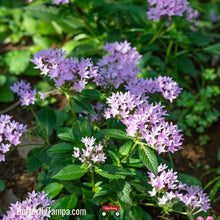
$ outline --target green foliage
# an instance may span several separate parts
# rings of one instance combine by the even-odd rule
[[[205,133],[207,128],[211,126],[215,122],[219,119],[220,113],[214,106],[217,100],[216,99],[220,94],[220,88],[215,84],[215,80],[219,77],[218,74],[216,74],[214,69],[206,69],[202,75],[202,80],[203,80],[202,84],[203,86],[199,89],[198,93],[194,94],[194,92],[186,91],[182,93],[177,101],[177,106],[184,108],[184,110],[176,110],[176,114],[179,115],[179,123],[180,127],[184,130],[186,135],[191,136],[192,130],[197,132],[201,134]],[[205,145],[210,138],[206,135],[200,135],[199,139],[201,145]]]
[[[10,51],[5,54],[5,62],[8,68],[9,68],[9,72],[13,74],[20,75],[18,74],[24,73],[27,68],[29,64],[29,61],[31,57],[31,52],[29,51],[15,50],[17,51]]]

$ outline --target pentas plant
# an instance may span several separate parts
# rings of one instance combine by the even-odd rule
[[[28,197],[24,201],[20,202],[16,202],[15,204],[11,204],[10,210],[6,212],[8,214],[3,216],[3,220],[28,220],[26,219],[39,220],[47,219],[52,216],[50,215],[49,206],[54,202],[51,197],[50,199],[46,198],[47,196],[48,195],[43,192],[39,192],[37,194],[34,190],[32,193],[28,193]]]
[[[156,92],[162,93],[162,95],[163,97],[171,102],[178,97],[182,90],[182,88],[179,88],[178,84],[176,82],[175,83],[171,77],[161,76],[158,77],[153,79],[152,78],[148,79],[138,78],[140,79],[135,79],[132,81],[128,82],[128,85],[125,85],[126,90],[130,91],[132,94],[141,96],[142,99],[148,99],[149,96],[147,95],[153,94]]]
[[[177,172],[175,172],[171,169],[167,170],[167,165],[160,164],[157,171],[157,175],[150,172],[148,172],[150,179],[150,183],[153,187],[151,191],[148,191],[150,195],[156,198],[158,205],[163,208],[164,212],[169,213],[177,202],[182,202],[185,207],[186,213],[188,216],[192,216],[202,211],[206,211],[210,208],[209,199],[206,193],[204,193],[200,186],[188,186],[184,184],[179,181],[177,176]]]
[[[20,140],[19,140],[22,135],[22,134],[26,132],[26,125],[21,124],[13,120],[11,120],[12,118],[11,116],[2,114],[1,116],[0,114],[0,162],[3,161],[5,161],[5,153],[9,151],[12,145],[15,146],[19,145],[20,144]]]
[[[90,59],[81,58],[80,62],[77,58],[65,58],[66,53],[62,49],[58,50],[58,49],[54,50],[50,48],[51,49],[45,49],[34,54],[34,58],[30,60],[37,66],[34,68],[40,69],[41,73],[40,74],[47,76],[55,82],[55,86],[61,88],[66,87],[71,88],[72,86],[74,90],[81,92],[82,90],[91,78],[95,78],[92,80],[95,82],[98,76],[97,73],[97,67],[94,67]]]
[[[197,18],[199,14],[197,10],[193,10],[189,5],[189,2],[186,0],[148,0],[148,2],[150,6],[149,10],[147,11],[148,19],[153,19],[153,21],[159,21],[161,18],[161,16],[167,15],[170,20],[172,16],[180,16],[182,17],[184,12],[186,12],[186,20],[193,22],[197,25],[198,25],[198,22],[195,22],[195,19]]]
[[[138,73],[140,73],[140,68],[138,67],[139,61],[140,63],[141,56],[136,50],[136,48],[132,48],[129,42],[125,41],[124,42],[120,42],[108,43],[102,48],[109,53],[109,54],[102,57],[97,64],[99,68],[99,74],[98,85],[100,85],[104,88],[106,89],[113,88],[117,89],[121,84],[127,83],[131,81],[136,78]]]
[[[136,79],[140,70],[138,66],[141,55],[126,41],[121,43],[117,42],[107,45],[103,48],[110,53],[98,61],[97,67],[93,65],[91,59],[66,58],[66,53],[62,50],[47,49],[37,52],[31,60],[36,66],[42,76],[50,79],[55,89],[65,94],[68,102],[65,110],[55,111],[48,106],[44,107],[36,114],[33,109],[36,90],[33,94],[32,101],[28,101],[32,90],[30,84],[20,81],[10,88],[20,96],[23,106],[32,111],[37,121],[37,128],[41,130],[41,135],[45,142],[45,146],[31,151],[27,158],[28,172],[30,173],[42,167],[38,177],[37,191],[42,190],[57,200],[51,207],[58,208],[62,207],[66,209],[83,208],[87,209],[95,219],[101,214],[100,206],[110,203],[120,206],[121,214],[123,219],[131,219],[130,216],[135,216],[135,220],[141,218],[137,214],[148,215],[143,207],[150,204],[163,207],[166,214],[172,211],[177,212],[174,205],[179,201],[186,211],[181,213],[190,216],[197,214],[210,208],[208,198],[202,191],[200,187],[184,185],[186,181],[182,177],[177,178],[177,173],[172,170],[166,171],[167,165],[158,165],[158,161],[162,159],[159,154],[174,152],[182,149],[182,135],[178,127],[166,118],[168,114],[161,102],[153,102],[154,93],[162,94],[163,98],[173,103],[182,90],[172,78],[159,76],[153,79]],[[139,168],[146,166],[148,173]],[[25,104],[22,97],[28,97]],[[148,203],[154,199],[154,204]],[[42,92],[40,97],[45,98]],[[36,163],[32,164],[33,159]]]
[[[83,151],[81,152],[79,148],[75,147],[74,148],[74,152],[72,156],[79,159],[82,163],[86,164],[88,168],[89,168],[100,162],[105,162],[106,156],[105,158],[105,154],[102,151],[103,146],[101,144],[95,145],[95,138],[91,137],[91,138],[84,137],[86,138],[82,138],[82,142],[84,143],[86,148],[81,150]]]
[[[166,152],[168,151],[173,152],[182,149],[182,135],[178,129],[177,125],[173,125],[172,123],[166,122],[163,116],[167,115],[165,110],[163,110],[164,107],[160,104],[149,104],[146,99],[142,100],[141,98],[131,94],[128,92],[123,95],[122,93],[113,93],[111,97],[107,98],[107,102],[110,107],[106,109],[105,114],[106,119],[111,118],[117,118],[121,120],[126,126],[127,135],[136,138],[137,140],[142,139],[146,141],[146,144],[158,150],[159,153]]]
[[[36,89],[32,89],[30,85],[30,83],[26,83],[22,80],[19,82],[17,82],[12,86],[10,88],[13,92],[13,93],[17,94],[20,98],[21,104],[21,106],[28,106],[35,103],[36,99],[36,93],[37,95]]]

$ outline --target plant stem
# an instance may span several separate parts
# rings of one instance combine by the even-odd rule
[[[76,124],[77,130],[79,131],[80,135],[81,133],[77,119],[74,109],[73,105],[72,104],[70,95],[66,92],[65,93],[65,94],[70,105],[73,117]]]
[[[127,155],[121,160],[121,163],[123,163],[131,154],[136,147],[138,143],[136,141],[134,144]]]
[[[170,152],[168,152],[168,156],[171,164],[171,166],[174,170],[174,165],[172,157]]]
[[[144,145],[154,150],[159,151],[154,147],[152,146],[142,142],[136,141],[137,144]]]
[[[94,170],[93,169],[89,172],[91,172],[91,178],[92,190],[94,193],[95,189],[94,176]]]
[[[169,43],[168,48],[167,46],[167,51],[165,59],[165,67],[167,65],[170,55],[171,50],[173,45],[173,41],[172,39]]]
[[[42,125],[37,116],[32,107],[29,108],[36,120],[40,127],[42,127]]]
[[[149,203],[140,203],[140,205],[150,206],[155,207],[159,206],[157,204]]]
[[[193,216],[191,214],[187,214],[187,215],[189,219],[190,220],[194,220]]]
[[[89,22],[86,18],[85,16],[81,15],[81,14],[78,10],[78,8],[76,4],[74,4],[74,6],[70,3],[69,2],[69,7],[70,11],[72,14],[73,15],[78,18],[83,20],[86,28],[89,33],[90,31],[90,34],[94,37],[96,36],[95,32],[94,32],[92,27],[91,26]]]

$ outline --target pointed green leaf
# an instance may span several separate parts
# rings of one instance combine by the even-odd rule
[[[133,138],[129,136],[127,136],[126,132],[118,129],[102,129],[104,130],[100,130],[100,132],[109,137],[120,139],[129,139],[133,140]]]
[[[67,143],[60,143],[56,144],[50,147],[49,152],[56,153],[62,153],[71,152],[73,151],[73,147],[75,147],[71,144]]]
[[[139,154],[140,158],[145,165],[149,170],[151,172],[155,174],[157,174],[158,163],[157,158],[154,153],[155,152],[151,151],[148,147],[143,146],[139,146]]]
[[[56,115],[52,108],[49,107],[49,106],[45,106],[47,107],[42,108],[38,114],[38,118],[41,123],[41,125],[44,129],[46,135],[48,139],[49,139],[51,135],[56,124]]]
[[[57,196],[61,191],[63,188],[63,184],[55,182],[53,183],[51,183],[44,188],[43,190],[47,195],[48,193],[48,197],[52,197],[53,198]]]
[[[215,53],[219,55],[220,55],[220,43],[215,43],[217,44],[213,44],[205,48],[204,47],[204,51],[211,53]]]
[[[79,96],[73,96],[72,98],[75,103],[76,104],[84,110],[93,115],[95,115],[94,112],[94,111],[90,102],[85,98],[83,98]]]
[[[125,156],[128,154],[132,146],[133,142],[131,141],[129,141],[127,142],[120,147],[119,152],[120,155]]]
[[[57,179],[64,180],[69,180],[78,179],[84,175],[84,174],[88,171],[84,169],[79,165],[69,165],[65,167],[61,170],[55,175],[51,178]]]

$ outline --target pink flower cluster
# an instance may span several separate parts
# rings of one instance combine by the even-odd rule
[[[157,21],[160,20],[160,17],[166,15],[170,18],[169,19],[173,16],[183,16],[184,11],[185,12],[187,13],[186,18],[188,21],[193,22],[198,16],[199,15],[197,10],[193,10],[189,5],[189,2],[186,0],[148,0],[148,2],[150,5],[150,7],[148,11],[147,10],[148,19],[153,19],[153,21]],[[196,25],[199,23],[195,23]]]
[[[181,149],[182,142],[182,135],[178,129],[177,125],[173,125],[172,123],[166,122],[163,116],[167,115],[165,110],[163,110],[163,106],[159,103],[154,105],[147,102],[147,100],[141,100],[140,96],[136,96],[127,91],[125,94],[117,92],[118,93],[112,93],[111,97],[107,98],[107,103],[109,106],[105,111],[104,115],[106,119],[111,118],[117,118],[121,120],[126,126],[127,135],[145,140],[147,144],[154,147],[159,153],[171,151],[172,153]]]
[[[215,219],[211,216],[209,216],[205,219],[208,220],[213,220]],[[204,218],[200,216],[199,217],[198,216],[196,220],[204,220]]]
[[[10,210],[6,212],[8,214],[3,216],[3,220],[29,220],[27,219],[36,220],[42,220],[46,218],[44,217],[50,217],[50,213],[48,207],[50,205],[53,203],[52,198],[49,199],[45,197],[48,195],[43,192],[42,193],[38,192],[36,194],[34,190],[32,193],[28,193],[28,196],[25,201],[21,202],[16,202],[15,204],[11,204]]]
[[[158,204],[162,206],[172,208],[174,204],[180,201],[184,203],[187,208],[187,212],[192,214],[194,215],[200,212],[201,211],[205,211],[211,208],[210,207],[210,206],[208,197],[199,186],[187,186],[186,184],[182,184],[177,178],[177,173],[175,172],[171,169],[167,171],[165,170],[168,168],[167,165],[162,165],[162,164],[158,166],[158,172],[156,177],[152,172],[148,172],[150,178],[150,182],[148,182],[152,185],[153,189],[149,192],[150,195],[154,197],[158,200]]]
[[[45,49],[34,54],[34,58],[30,60],[37,66],[35,68],[41,69],[41,74],[47,76],[55,82],[55,86],[61,87],[65,85],[69,87],[73,86],[75,90],[81,91],[93,76],[95,82],[98,76],[97,73],[97,67],[94,67],[90,59],[81,58],[81,62],[76,58],[65,58],[65,53],[62,49],[58,50],[58,49],[54,50],[50,48],[51,49]]]
[[[146,99],[148,98],[147,94],[152,94],[156,92],[161,92],[163,97],[171,102],[178,97],[182,90],[182,88],[179,88],[178,84],[177,83],[173,81],[171,77],[165,77],[159,76],[159,77],[152,79],[153,78],[148,79],[144,79],[142,78],[138,79],[134,79],[134,80],[128,83],[128,85],[125,85],[125,88],[133,94],[140,96],[141,96],[142,99]]]
[[[82,141],[85,145],[85,149],[82,149],[82,153],[79,148],[75,147],[74,148],[74,152],[72,156],[78,158],[81,162],[85,163],[88,167],[89,168],[93,166],[95,164],[102,162],[104,162],[106,158],[104,153],[102,151],[103,146],[99,144],[97,145],[95,145],[95,138],[91,137],[91,138],[84,137],[86,138],[82,138]]]
[[[137,66],[139,63],[141,56],[136,50],[136,48],[132,48],[129,42],[125,41],[120,43],[121,42],[108,43],[102,48],[109,53],[109,55],[103,56],[99,61],[97,64],[99,68],[99,72],[100,76],[98,82],[98,84],[105,88],[115,88],[117,89],[122,83],[126,83],[136,78],[137,78],[137,74],[140,72],[140,68]]]
[[[15,146],[21,143],[19,139],[24,132],[26,132],[26,125],[21,124],[17,122],[11,120],[12,117],[8,115],[0,115],[0,162],[3,161],[5,161],[5,153],[8,152],[12,144],[13,145]]]
[[[12,86],[9,88],[20,97],[21,105],[24,106],[29,106],[30,104],[34,104],[36,100],[36,89],[32,89],[30,85],[30,83],[26,83],[22,80],[19,82],[17,82]]]

